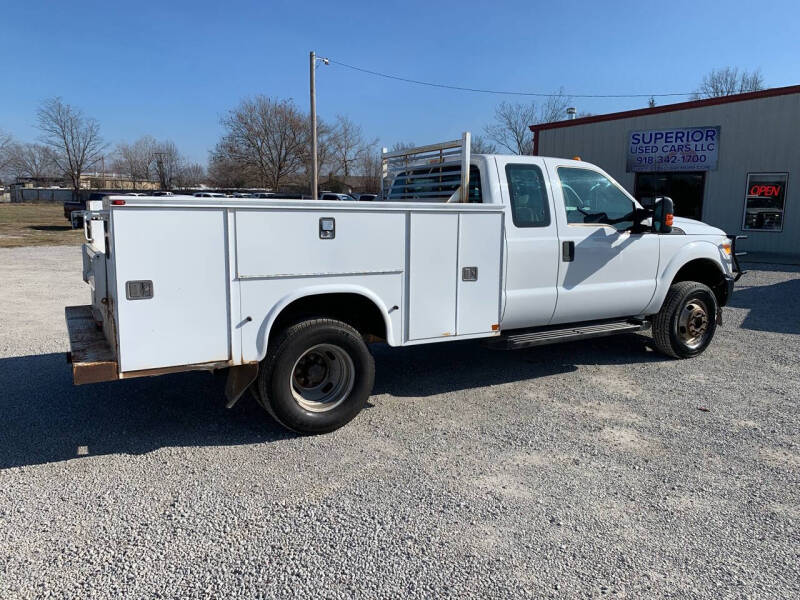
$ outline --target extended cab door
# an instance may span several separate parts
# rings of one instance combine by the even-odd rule
[[[506,243],[505,282],[505,302],[501,321],[503,330],[545,325],[550,322],[556,306],[559,259],[559,243],[551,190],[542,157],[517,157],[496,156],[502,199],[506,208],[505,229]]]
[[[552,323],[564,323],[639,315],[649,303],[655,291],[659,256],[659,237],[652,233],[630,233],[632,210],[639,205],[609,176],[597,168],[581,162],[546,159],[547,166],[554,195],[560,244],[558,282],[558,299]]]

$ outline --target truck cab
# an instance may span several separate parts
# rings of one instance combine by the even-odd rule
[[[695,278],[714,291],[718,310],[727,303],[737,273],[730,238],[720,229],[689,219],[672,217],[672,226],[657,232],[650,213],[606,172],[594,165],[579,160],[531,156],[495,155],[470,155],[468,203],[500,204],[504,207],[503,305],[501,331],[624,317],[645,318],[657,311],[674,279]],[[436,202],[447,201],[460,183],[462,168],[455,163],[403,170],[395,177],[387,195],[388,200]]]

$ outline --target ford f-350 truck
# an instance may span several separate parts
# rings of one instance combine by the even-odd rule
[[[91,305],[66,307],[74,383],[79,384],[194,370],[228,369],[226,392],[229,407],[248,389],[279,423],[301,433],[326,433],[352,420],[364,406],[373,386],[374,362],[368,345],[379,340],[393,347],[481,338],[492,348],[514,349],[651,328],[656,349],[674,358],[692,358],[708,348],[739,273],[734,240],[720,230],[697,221],[673,217],[670,198],[658,199],[653,209],[645,209],[602,169],[582,161],[530,156],[471,155],[468,134],[461,140],[383,155],[385,188],[378,203],[223,198],[110,196],[85,210],[84,279],[91,285]]]

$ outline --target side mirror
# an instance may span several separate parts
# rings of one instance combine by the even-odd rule
[[[674,212],[674,207],[673,200],[668,197],[659,197],[654,201],[653,218],[652,223],[654,232],[662,234],[668,234],[672,232]]]

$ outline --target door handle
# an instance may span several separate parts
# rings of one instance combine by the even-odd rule
[[[575,250],[575,246],[574,241],[563,241],[562,244],[562,262],[571,262],[574,260]]]

